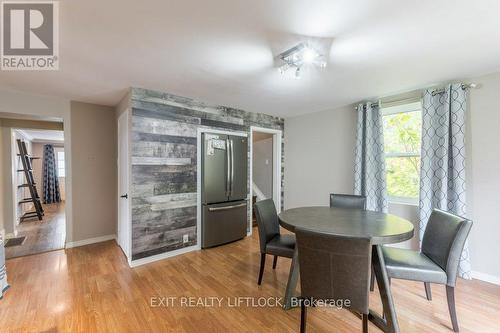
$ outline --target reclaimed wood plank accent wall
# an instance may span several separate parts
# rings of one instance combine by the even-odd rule
[[[250,126],[284,130],[284,119],[260,113],[253,113],[222,106],[213,106],[187,98],[160,92],[136,88],[132,88],[131,98],[132,116],[132,145],[131,152],[132,168],[131,185],[132,213],[132,260],[135,260],[194,245],[197,241],[197,165],[197,128],[250,132]],[[282,191],[283,193],[284,147],[282,143]],[[185,244],[182,239],[184,234],[189,234],[189,241]]]

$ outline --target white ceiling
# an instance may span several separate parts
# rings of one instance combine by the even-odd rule
[[[51,130],[41,130],[25,129],[21,129],[23,130],[18,130],[25,136],[32,141],[37,142],[63,142],[64,140],[64,133],[63,131]]]
[[[268,0],[216,0],[206,1],[182,0],[172,1],[158,0],[140,1],[118,0],[75,0],[60,2],[60,70],[56,72],[0,72],[0,87],[56,96],[115,106],[129,86],[149,88],[252,111],[287,116],[333,108],[369,98],[397,93],[444,81],[467,78],[500,70],[500,0],[406,0],[333,0],[329,1],[311,0],[272,1]],[[304,71],[301,80],[293,80],[293,74],[281,76],[273,65],[273,57],[301,41],[309,41],[316,44],[329,57],[328,67],[322,71],[315,69]]]

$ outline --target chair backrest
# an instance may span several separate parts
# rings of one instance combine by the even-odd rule
[[[422,253],[432,260],[446,272],[448,279],[447,284],[450,286],[455,286],[459,263],[462,252],[468,235],[471,229],[473,222],[467,219],[438,209],[434,209],[430,217],[425,230],[422,242]]]
[[[355,195],[339,194],[335,194],[331,193],[330,196],[330,207],[334,207],[354,209],[366,210],[366,196]]]
[[[279,221],[276,209],[274,203],[272,199],[265,199],[267,200],[258,201],[254,206],[258,227],[261,253],[265,253],[266,244],[277,235],[280,235]]]
[[[309,299],[337,301],[342,300],[350,300],[348,308],[366,314],[369,310],[369,284],[371,269],[371,258],[372,246],[369,238],[358,238],[332,235],[296,228],[296,236],[300,271],[301,291],[301,297]]]

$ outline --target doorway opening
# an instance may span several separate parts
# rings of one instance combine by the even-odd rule
[[[0,226],[5,248],[6,259],[35,254],[64,248],[66,235],[66,215],[65,211],[66,187],[66,167],[64,133],[62,122],[15,119],[10,118],[0,120],[1,132],[2,175],[3,186],[2,190],[4,210],[2,218],[3,222]]]
[[[256,225],[256,220],[252,205],[256,202],[267,199],[273,199],[278,213],[281,211],[281,190],[282,186],[281,163],[282,130],[278,130],[255,127],[251,127],[250,136],[250,154],[251,158],[250,167],[250,189],[252,226],[247,234],[252,235],[252,230]]]

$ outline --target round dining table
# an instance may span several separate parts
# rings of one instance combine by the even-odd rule
[[[319,207],[302,207],[285,210],[279,214],[280,226],[292,232],[297,228],[335,235],[344,236],[370,238],[373,247],[372,252],[372,264],[383,306],[383,317],[374,311],[370,310],[369,319],[384,332],[399,332],[399,327],[392,297],[389,280],[386,271],[382,249],[382,245],[402,242],[411,239],[414,234],[414,227],[411,222],[394,215],[366,210],[317,206]],[[284,309],[290,309],[296,288],[299,274],[298,256],[296,247],[290,270],[285,295]]]

